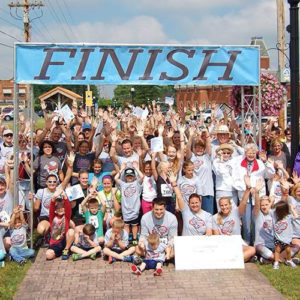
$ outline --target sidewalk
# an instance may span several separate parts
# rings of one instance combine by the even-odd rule
[[[44,254],[46,249],[41,249],[35,261],[20,286],[14,299],[18,300],[47,299],[124,299],[219,299],[285,299],[282,295],[273,288],[268,281],[258,270],[255,264],[247,263],[245,270],[212,270],[190,271],[175,271],[173,264],[163,268],[165,273],[160,277],[154,277],[151,271],[145,271],[140,277],[130,274],[130,264],[117,262],[111,265],[101,259],[94,261],[87,259],[74,262],[70,259],[64,262],[60,258],[53,261],[46,261]]]

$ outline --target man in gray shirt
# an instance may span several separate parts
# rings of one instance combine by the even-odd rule
[[[167,260],[173,258],[174,254],[173,237],[177,236],[178,224],[176,217],[171,213],[166,210],[166,204],[164,199],[160,198],[155,198],[152,203],[152,211],[144,214],[141,220],[141,235],[138,246],[136,248],[136,253],[141,255],[144,244],[145,237],[151,233],[155,233],[159,235],[161,241],[167,245],[166,252],[167,253],[166,258]]]

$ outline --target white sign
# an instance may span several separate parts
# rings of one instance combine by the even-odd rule
[[[241,236],[237,235],[228,236],[222,235],[216,235],[212,236],[175,236],[174,243],[175,241],[175,266],[176,270],[185,270],[208,269],[244,269],[244,263],[242,247],[242,241]]]
[[[165,103],[168,104],[173,105],[174,103],[174,98],[172,97],[165,97]]]
[[[286,68],[282,70],[281,73],[281,82],[290,82],[290,69],[288,68]]]
[[[163,138],[161,137],[155,137],[157,138],[152,138],[151,141],[151,152],[154,153],[159,152],[163,152]]]
[[[143,111],[141,118],[143,120],[145,120],[147,117],[149,113],[148,107],[147,109],[146,107]]]
[[[79,184],[66,188],[66,190],[65,191],[69,200],[69,201],[73,201],[77,199],[84,198],[84,195],[81,187],[80,184]]]
[[[133,115],[139,118],[141,118],[143,114],[144,110],[143,109],[139,107],[135,107],[134,112],[133,110]]]
[[[3,211],[0,212],[0,221],[4,223],[9,223],[10,221],[10,217],[7,213],[7,212],[3,210]]]
[[[68,105],[66,105],[62,107],[59,112],[63,117],[66,123],[67,123],[71,120],[74,119],[74,115],[72,111],[71,110]]]

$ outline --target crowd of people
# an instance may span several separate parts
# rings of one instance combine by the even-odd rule
[[[87,258],[94,260],[102,256],[110,263],[117,261],[131,262],[131,272],[140,276],[145,269],[153,269],[155,276],[161,275],[164,262],[174,261],[174,236],[221,235],[238,235],[242,237],[242,247],[245,262],[259,260],[261,264],[272,263],[274,269],[278,269],[280,262],[294,268],[300,263],[296,255],[300,248],[300,174],[294,171],[290,156],[290,128],[280,128],[277,118],[271,118],[262,129],[263,133],[262,149],[258,149],[258,142],[252,122],[247,120],[244,133],[235,121],[234,113],[222,112],[221,118],[218,106],[213,104],[211,122],[206,124],[201,116],[202,110],[194,107],[189,114],[184,110],[176,112],[172,106],[164,113],[154,100],[151,105],[144,105],[138,111],[135,107],[99,109],[95,119],[74,101],[71,108],[74,118],[66,123],[63,116],[46,111],[45,102],[41,103],[46,125],[33,133],[33,150],[30,139],[30,122],[20,115],[19,148],[19,166],[15,166],[13,155],[13,131],[2,125],[2,141],[0,145],[0,233],[0,260],[12,259],[22,265],[35,254],[34,250],[27,247],[26,231],[28,227],[24,213],[32,208],[35,214],[34,222],[39,235],[37,239],[47,250],[45,259],[50,260],[60,257],[65,260],[70,257],[75,261]],[[13,208],[13,169],[19,167],[19,204]],[[35,194],[30,193],[30,176],[31,164],[34,170]],[[32,151],[34,156],[34,161],[29,160]]]

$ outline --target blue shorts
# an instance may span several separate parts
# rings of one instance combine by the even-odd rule
[[[146,267],[144,267],[148,270],[149,269],[156,269],[157,263],[161,263],[163,266],[163,261],[157,260],[150,260],[152,259],[148,260],[146,259],[142,261],[146,264]]]
[[[82,245],[73,243],[72,247],[73,246],[75,246],[85,251],[88,251],[94,248],[92,247],[85,247]]]
[[[65,248],[66,244],[66,238],[64,237],[59,243],[50,245],[49,248],[50,249],[54,251],[56,257],[60,257],[62,254],[62,253]]]

